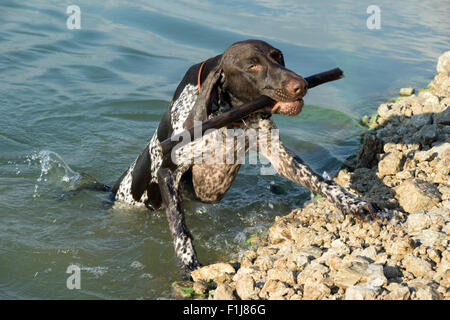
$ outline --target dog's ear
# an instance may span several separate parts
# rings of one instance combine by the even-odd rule
[[[216,111],[217,106],[220,104],[221,96],[221,92],[220,88],[224,78],[223,69],[218,65],[217,67],[210,71],[205,80],[200,87],[198,96],[194,106],[190,112],[183,126],[186,128],[192,127],[194,125],[194,121],[205,121],[208,117],[208,115]]]

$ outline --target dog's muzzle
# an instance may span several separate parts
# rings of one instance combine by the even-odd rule
[[[303,99],[299,99],[291,102],[276,102],[274,106],[272,107],[271,112],[271,113],[276,114],[280,114],[288,116],[295,116],[299,114],[302,110],[304,103]]]
[[[275,101],[277,101],[272,107],[270,111],[272,113],[280,114],[288,116],[294,116],[298,115],[301,111],[304,104],[303,99],[307,91],[307,83],[301,77],[297,76],[292,78],[287,81],[282,88],[275,90],[274,95]]]

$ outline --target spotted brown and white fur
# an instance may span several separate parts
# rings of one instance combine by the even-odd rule
[[[179,144],[172,150],[169,158],[164,154],[160,145],[162,141],[182,132],[196,120],[201,121],[236,106],[239,101],[231,92],[232,86],[223,82],[223,77],[230,76],[219,68],[224,59],[222,55],[210,59],[205,65],[202,89],[200,94],[196,77],[201,69],[200,63],[191,67],[177,88],[172,101],[161,121],[157,130],[143,151],[119,179],[112,189],[116,200],[135,205],[145,206],[155,210],[162,206],[165,207],[177,258],[185,268],[192,271],[200,266],[193,243],[193,239],[185,223],[181,191],[184,181],[192,189],[196,199],[208,203],[220,201],[230,187],[238,173],[241,163],[237,161],[233,163],[209,163],[202,158],[198,161],[191,155],[222,148],[224,158],[231,153],[235,160],[241,148],[245,154],[251,149],[262,154],[271,162],[277,173],[329,199],[345,214],[365,215],[377,209],[375,204],[353,196],[335,182],[324,178],[316,173],[296,155],[280,142],[276,153],[272,152],[270,136],[277,128],[269,112],[257,112],[244,122],[230,124],[226,127],[205,134],[199,139]],[[245,137],[250,130],[258,131],[258,139],[263,139],[270,145],[264,149],[259,148],[260,144],[251,144],[247,138],[243,146],[233,141],[234,148],[228,149],[224,143],[229,129],[238,129]],[[220,95],[215,91],[218,82],[221,87]],[[283,99],[286,94],[284,89],[277,89],[282,91]]]
[[[183,125],[190,111],[194,105],[198,94],[197,86],[187,84],[184,88],[179,97],[170,104],[171,125],[173,129],[173,134],[177,134],[184,130]],[[133,174],[137,161],[145,155],[141,154],[132,164],[116,186],[115,199],[133,205],[144,206],[149,205],[147,190],[144,191],[140,197],[132,195],[132,190]],[[157,173],[161,166],[162,162],[162,152],[157,132],[155,132],[147,146],[144,150],[149,155],[149,171],[150,175],[148,183],[158,183]]]

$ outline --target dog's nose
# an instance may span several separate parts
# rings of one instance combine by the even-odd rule
[[[293,78],[292,78],[287,82],[286,86],[286,90],[293,96],[295,96],[304,95],[306,92],[306,88],[307,84],[306,83],[303,79],[301,80]]]

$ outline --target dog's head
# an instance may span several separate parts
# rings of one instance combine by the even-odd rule
[[[262,95],[266,95],[276,101],[274,105],[264,109],[265,112],[278,113],[291,116],[296,115],[301,111],[303,104],[303,98],[307,91],[307,82],[300,76],[285,68],[284,60],[282,52],[263,41],[257,40],[248,40],[233,44],[221,55],[215,67],[205,80],[203,88],[208,91],[204,93],[210,100],[217,96],[234,106],[252,101]]]

